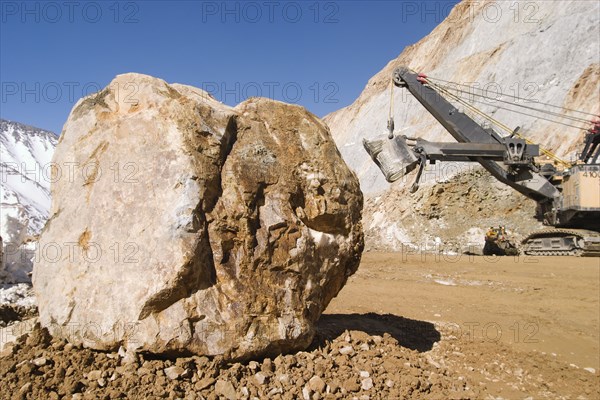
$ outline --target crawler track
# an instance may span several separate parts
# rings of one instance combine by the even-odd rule
[[[588,230],[574,229],[553,228],[534,232],[524,239],[522,242],[525,254],[541,256],[572,256],[595,257],[600,257],[600,233]]]

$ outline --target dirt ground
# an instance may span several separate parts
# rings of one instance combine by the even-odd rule
[[[590,380],[594,383],[596,393],[590,393],[590,398],[600,398],[600,378],[598,374],[600,363],[600,258],[552,257],[495,257],[398,253],[365,253],[358,271],[328,307],[326,314],[358,314],[347,325],[348,329],[365,329],[370,319],[359,314],[368,313],[387,315],[392,323],[387,326],[377,326],[377,330],[394,330],[401,345],[425,351],[433,347],[437,331],[443,336],[439,343],[454,343],[462,348],[462,352],[480,353],[469,367],[477,369],[501,359],[515,371],[536,365],[535,369],[548,379],[547,383],[557,385],[550,380],[562,376],[563,381],[572,371],[588,368]],[[500,384],[490,386],[488,394],[502,395],[507,389]],[[565,394],[569,395],[569,385],[575,393],[581,382],[577,379],[564,384]],[[446,357],[446,362],[461,362],[450,352]],[[506,398],[521,398],[516,391]],[[476,371],[469,371],[477,379],[481,378]]]
[[[198,356],[168,360],[145,354],[133,355],[97,352],[80,348],[52,338],[38,326],[27,336],[20,336],[15,345],[8,345],[0,356],[0,399],[231,399],[441,399],[600,399],[599,348],[600,286],[600,258],[530,258],[420,255],[396,253],[365,253],[360,268],[330,305],[319,321],[314,342],[307,351],[270,358],[233,363]]]

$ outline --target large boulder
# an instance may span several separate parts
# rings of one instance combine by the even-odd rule
[[[201,90],[138,74],[119,75],[106,89],[77,103],[70,114],[53,157],[52,214],[41,236],[33,276],[42,326],[73,343],[104,350],[119,348],[165,354],[193,353],[239,359],[303,349],[311,343],[317,318],[358,267],[363,246],[361,219],[362,197],[357,179],[343,161],[325,124],[301,107],[256,97],[232,108],[218,102]]]

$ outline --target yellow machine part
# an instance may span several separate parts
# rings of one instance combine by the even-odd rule
[[[579,170],[570,175],[566,176],[563,182],[563,208],[567,209],[572,208],[580,209],[593,208],[600,208],[600,172],[594,171]]]

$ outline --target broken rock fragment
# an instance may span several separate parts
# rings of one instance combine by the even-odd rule
[[[119,75],[107,88],[78,102],[68,118],[55,153],[51,217],[42,234],[33,279],[42,324],[54,335],[94,349],[119,349],[170,354],[188,353],[238,359],[304,349],[311,342],[318,317],[358,266],[363,246],[361,220],[362,198],[357,179],[342,160],[325,124],[301,107],[261,98],[250,99],[234,108],[219,103],[202,90],[138,74]]]

